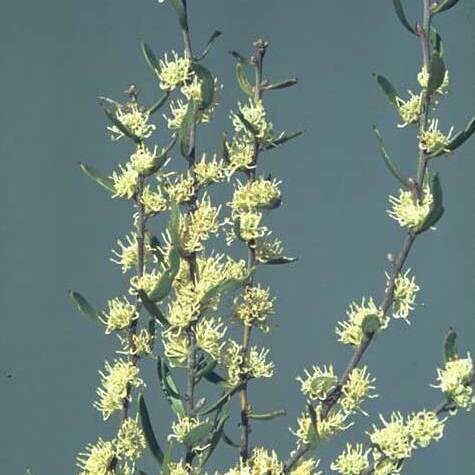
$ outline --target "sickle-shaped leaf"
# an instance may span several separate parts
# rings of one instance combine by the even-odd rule
[[[387,97],[390,102],[395,106],[397,106],[397,102],[396,98],[399,97],[398,92],[386,77],[377,74],[373,74],[373,76],[384,93]]]
[[[152,317],[157,320],[167,329],[170,325],[168,321],[157,305],[152,301],[142,289],[138,290],[138,294],[145,308]]]
[[[153,114],[163,106],[166,102],[170,95],[170,91],[166,91],[156,102],[149,107],[148,112],[151,116]]]
[[[209,108],[213,103],[215,94],[215,84],[214,77],[208,69],[196,62],[192,63],[192,68],[194,72],[198,78],[201,84],[201,102],[199,105],[199,110],[205,110]]]
[[[298,259],[297,257],[293,258],[293,257],[282,256],[278,256],[276,257],[271,257],[264,261],[258,261],[262,264],[267,265],[280,265],[293,263],[299,260]]]
[[[192,151],[193,146],[194,142],[194,137],[196,126],[196,121],[198,110],[198,105],[196,101],[190,100],[188,104],[187,110],[184,117],[180,128],[178,134],[180,141],[180,149],[183,156],[188,159]]]
[[[241,446],[235,442],[228,436],[223,432],[222,437],[224,442],[231,447],[235,448],[239,448]]]
[[[204,422],[199,425],[193,428],[183,439],[183,444],[187,446],[195,446],[209,435],[213,429],[213,424],[210,422]]]
[[[203,53],[196,59],[201,60],[205,58],[209,52],[211,47],[217,38],[218,38],[222,35],[222,31],[217,30],[212,33],[212,34],[209,39],[203,52]]]
[[[97,170],[93,167],[81,162],[79,162],[80,169],[90,178],[102,187],[112,193],[115,193],[114,181],[110,178],[102,174]]]
[[[301,130],[288,134],[283,134],[274,140],[270,143],[264,146],[264,151],[270,150],[275,148],[288,142],[304,134],[305,130]]]
[[[436,92],[443,83],[445,77],[446,69],[445,63],[440,55],[434,52],[431,58],[429,69],[430,73],[427,88],[427,94],[431,95]]]
[[[143,395],[141,394],[139,397],[139,412],[141,424],[147,445],[151,452],[154,457],[161,466],[164,460],[164,455],[157,441],[151,422],[149,414]]]
[[[211,456],[222,437],[224,437],[224,426],[226,421],[229,417],[229,414],[223,414],[218,421],[211,437],[210,438],[208,443],[209,447],[205,455],[200,459],[200,463],[198,473],[201,473],[202,468],[203,468],[210,456]]]
[[[450,141],[447,145],[436,151],[430,155],[430,158],[434,158],[442,155],[446,153],[446,150],[454,151],[466,142],[475,132],[475,117],[473,117],[468,124],[465,129],[457,133]]]
[[[147,63],[150,68],[157,76],[160,72],[160,65],[152,49],[146,42],[142,41],[141,41],[140,45],[144,57]]]
[[[248,72],[251,68],[248,60],[238,53],[232,50],[231,54],[237,59],[235,73],[236,71],[236,76],[237,82],[242,91],[248,96],[253,97],[254,95],[254,91],[253,87],[249,81],[248,76]]]
[[[264,421],[272,420],[278,417],[285,416],[288,414],[285,410],[276,410],[278,411],[273,411],[268,413],[260,414],[254,414],[252,413],[248,415],[248,418],[253,420]]]
[[[264,87],[263,89],[267,91],[274,90],[282,89],[294,86],[294,85],[298,84],[298,80],[296,78],[293,78],[286,80],[275,83],[270,84]]]
[[[156,285],[149,294],[149,297],[152,302],[159,302],[163,300],[168,296],[171,291],[173,283],[175,278],[178,273],[180,266],[180,254],[178,250],[174,248],[172,248],[169,255],[169,267],[163,274]]]
[[[402,25],[411,33],[415,35],[417,35],[416,31],[415,30],[408,21],[406,16],[402,5],[400,0],[393,0],[393,3],[395,10],[397,16]]]
[[[456,345],[457,334],[451,327],[444,340],[444,346],[443,344],[444,352],[444,359],[445,363],[453,360],[458,358],[458,353]]]
[[[317,418],[315,410],[311,403],[307,403],[307,408],[311,421],[311,423],[309,429],[309,434],[308,434],[310,441],[310,445],[314,447],[318,445],[319,439],[317,424]]]
[[[433,197],[433,202],[430,210],[425,220],[416,231],[416,234],[419,234],[429,229],[435,225],[440,219],[445,211],[443,205],[443,194],[441,185],[438,173],[435,173],[432,177],[431,181],[430,186],[431,193]]]
[[[144,172],[144,176],[149,176],[154,174],[158,172],[166,162],[168,158],[169,153],[176,143],[177,138],[174,134],[171,141],[155,158],[151,167]]]
[[[187,15],[185,7],[183,0],[169,0],[172,5],[174,8],[178,16],[179,23],[182,28],[186,30],[188,29],[187,20]]]
[[[161,386],[170,405],[172,409],[178,416],[183,417],[186,413],[182,398],[179,393],[170,371],[170,370],[163,359],[164,358],[158,357],[157,368],[158,375]]]
[[[217,410],[219,411],[228,401],[231,397],[233,395],[242,387],[242,384],[239,384],[239,385],[233,388],[228,391],[215,401],[215,402],[199,413],[196,415],[201,416],[203,416],[211,413]]]
[[[441,13],[453,7],[457,4],[459,0],[442,0],[433,8],[432,9],[432,13],[435,14]]]
[[[407,189],[409,185],[408,182],[403,176],[398,169],[396,165],[392,160],[387,152],[381,135],[378,129],[373,125],[374,134],[375,132],[378,142],[378,147],[381,155],[388,169],[393,176]]]
[[[84,315],[93,321],[100,324],[102,323],[101,319],[102,313],[95,310],[92,306],[79,292],[69,291],[69,295],[70,297],[76,305],[79,311]]]

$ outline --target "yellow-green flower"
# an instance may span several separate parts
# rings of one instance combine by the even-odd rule
[[[403,123],[398,125],[398,127],[405,127],[408,125],[414,124],[418,122],[422,112],[422,93],[416,95],[409,90],[410,97],[405,102],[401,97],[396,97],[396,104]]]
[[[252,127],[255,133],[256,137],[264,141],[271,140],[273,124],[267,121],[266,114],[262,100],[255,101],[250,98],[247,104],[238,103],[239,111],[242,116]],[[250,133],[241,119],[237,114],[231,112],[231,117],[235,131],[238,133],[243,132],[249,135]]]
[[[159,76],[161,89],[171,91],[176,87],[184,83],[191,78],[192,73],[191,66],[191,60],[185,55],[181,57],[174,51],[172,51],[172,57],[170,60],[167,53],[165,53],[164,59],[160,60],[160,67]]]
[[[399,412],[392,413],[389,423],[380,415],[380,418],[384,426],[379,429],[373,424],[373,431],[370,435],[370,439],[372,443],[377,445],[378,449],[385,455],[391,459],[396,460],[407,458],[411,456],[412,450],[409,437],[409,433],[402,416]]]
[[[356,444],[355,448],[351,444],[347,444],[345,451],[339,455],[337,459],[331,464],[331,469],[336,471],[343,475],[359,475],[369,467],[368,455],[371,449],[364,451],[362,444]]]
[[[419,148],[427,153],[431,153],[437,151],[442,150],[446,152],[451,152],[447,147],[451,140],[453,131],[453,127],[449,130],[448,134],[444,134],[438,127],[438,119],[432,119],[429,123],[429,127],[422,131],[419,135]]]
[[[212,160],[206,161],[206,154],[203,154],[200,160],[195,163],[194,172],[200,185],[205,185],[222,181],[225,179],[225,169],[223,161],[218,161],[215,154]]]
[[[305,374],[305,378],[297,377],[297,381],[301,382],[301,390],[304,395],[311,400],[325,400],[338,381],[337,377],[334,373],[333,365],[326,366],[326,365],[321,368],[317,366],[312,366],[312,371],[310,372],[306,369],[304,370]]]
[[[290,474],[293,475],[322,475],[323,472],[317,470],[320,461],[311,458],[301,460],[291,471]]]
[[[119,458],[126,458],[136,460],[141,456],[146,446],[146,441],[141,427],[136,419],[127,418],[123,421],[118,433],[116,445],[117,454]]]
[[[238,181],[238,186],[234,193],[233,198],[229,205],[233,211],[238,213],[242,211],[251,210],[258,208],[273,208],[281,201],[281,193],[279,188],[280,182],[276,180],[268,180],[260,177],[255,180],[243,184]]]
[[[350,413],[358,409],[365,414],[360,408],[361,404],[366,397],[371,399],[377,397],[377,395],[369,393],[376,388],[371,384],[375,382],[375,380],[369,373],[366,366],[360,368],[356,368],[351,372],[347,381],[342,388],[342,396],[339,402],[344,411]]]
[[[137,103],[134,102],[124,107],[118,108],[116,112],[116,117],[126,128],[136,136],[141,139],[149,138],[157,127],[153,124],[149,124],[148,122],[150,114],[146,111],[140,109]],[[106,128],[111,132],[111,140],[119,140],[126,135],[114,125]]]
[[[275,299],[271,297],[269,289],[264,289],[259,286],[254,286],[252,287],[247,287],[242,295],[237,298],[236,297],[233,315],[236,320],[240,321],[243,325],[248,326],[258,325],[263,331],[268,331],[269,328],[268,323],[269,317],[274,314],[273,304]]]
[[[129,164],[125,166],[119,165],[119,172],[113,172],[111,177],[114,183],[114,188],[115,192],[112,197],[117,197],[131,199],[135,195],[137,187],[139,177],[139,173]]]
[[[411,270],[409,269],[403,274],[398,274],[395,280],[393,310],[393,318],[397,319],[401,318],[405,320],[409,323],[408,317],[410,313],[415,307],[415,302],[416,294],[420,289],[415,282],[414,275],[410,279],[408,276]],[[386,274],[388,284],[389,286],[390,276]]]
[[[77,458],[77,464],[81,471],[80,475],[112,475],[113,471],[109,467],[115,456],[114,441],[103,441],[100,437],[96,443],[97,444],[90,444],[86,446],[86,450],[84,453],[80,453]]]
[[[427,447],[431,442],[440,440],[443,436],[444,424],[445,420],[439,420],[436,414],[432,411],[423,410],[417,413],[413,413],[408,419],[407,424],[407,430],[412,440],[411,441],[413,448],[420,447]]]
[[[122,330],[130,326],[132,322],[138,318],[135,307],[123,296],[123,299],[115,298],[109,301],[108,304],[109,309],[107,313],[106,312],[101,320],[106,326],[106,334],[110,334],[114,331]]]
[[[415,200],[413,196],[412,192],[400,189],[399,192],[399,197],[390,196],[389,199],[392,209],[387,212],[389,216],[398,222],[401,227],[404,227],[410,230],[417,230],[424,222],[431,209],[433,201],[433,197],[428,186],[425,186],[423,192],[422,200]]]

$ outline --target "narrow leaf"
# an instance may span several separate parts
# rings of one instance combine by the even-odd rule
[[[444,50],[442,40],[436,29],[432,26],[430,31],[429,40],[432,47],[435,51],[441,57],[443,57]]]
[[[151,116],[153,114],[163,106],[166,102],[171,92],[167,91],[156,101],[156,102],[149,107],[148,112]]]
[[[69,291],[69,295],[81,313],[93,321],[97,323],[102,323],[100,317],[101,313],[95,310],[92,306],[79,292]]]
[[[248,73],[251,69],[249,61],[238,53],[234,52],[230,52],[237,60],[235,71],[236,75],[237,82],[242,91],[247,95],[253,97],[254,95],[254,91],[253,87],[249,81],[248,77]]]
[[[147,445],[151,452],[154,457],[161,466],[164,460],[164,455],[158,443],[154,433],[149,414],[143,395],[141,394],[139,397],[139,412],[141,424]]]
[[[382,137],[378,129],[373,125],[374,134],[375,133],[378,141],[378,145],[380,153],[388,169],[393,176],[406,188],[408,188],[408,182],[399,171],[397,167],[390,157],[386,150]]]
[[[453,7],[457,4],[459,0],[442,0],[432,8],[432,13],[435,14],[441,13]]]
[[[102,174],[97,170],[91,166],[81,162],[79,164],[81,170],[90,178],[102,187],[112,193],[115,193],[114,181],[110,178]]]
[[[311,403],[307,403],[307,409],[310,416],[311,422],[309,430],[309,434],[310,442],[311,446],[315,446],[318,445],[319,438],[318,434],[317,421],[316,413],[314,408]]]
[[[153,51],[149,45],[145,42],[141,40],[140,46],[145,59],[151,70],[157,75],[159,74],[160,70],[160,65]]]
[[[432,56],[430,64],[429,69],[430,74],[427,87],[427,94],[432,95],[442,84],[444,80],[446,71],[446,67],[444,62],[441,56],[434,52]]]
[[[203,416],[220,409],[225,405],[232,395],[236,393],[241,387],[241,385],[238,385],[227,392],[215,401],[215,402],[199,413],[196,415],[201,416]]]
[[[456,332],[451,328],[445,337],[443,346],[444,350],[444,360],[446,363],[455,359],[457,359],[458,355],[456,344],[456,340],[457,336]]]
[[[378,84],[391,103],[397,107],[397,103],[396,99],[398,95],[397,91],[387,78],[381,75],[375,74],[373,74],[373,76],[376,80]]]
[[[183,0],[169,0],[176,12],[178,17],[179,23],[182,28],[186,30],[188,29],[187,20],[187,16],[185,6]]]
[[[168,321],[157,305],[152,301],[142,289],[138,290],[138,294],[144,306],[151,316],[157,320],[167,329],[170,325]]]
[[[192,69],[200,81],[201,85],[201,102],[199,105],[199,110],[205,110],[210,107],[213,103],[215,94],[215,83],[214,78],[210,71],[206,68],[198,63],[194,62],[192,65]]]
[[[475,132],[475,117],[473,117],[468,124],[465,129],[457,133],[451,140],[448,145],[435,152],[431,154],[430,158],[434,158],[444,154],[447,150],[454,151],[466,142]]]
[[[214,451],[222,437],[224,436],[224,425],[229,416],[228,414],[223,414],[218,421],[211,437],[210,438],[208,443],[209,447],[206,453],[200,460],[200,464],[199,468],[198,473],[201,473],[201,470],[204,466]]]
[[[126,136],[130,138],[136,143],[140,143],[141,141],[142,140],[131,131],[119,120],[114,112],[104,106],[103,105],[103,110],[106,115],[112,124]]]
[[[249,414],[248,418],[251,419],[255,420],[262,421],[272,420],[278,417],[285,416],[288,414],[285,410],[278,410],[276,411],[275,411],[263,414]]]
[[[166,162],[169,154],[176,142],[177,138],[174,134],[171,141],[157,156],[154,160],[152,165],[144,174],[145,176],[149,176],[158,172],[161,168]]]
[[[408,21],[403,8],[402,4],[400,0],[393,0],[393,4],[398,18],[402,25],[410,32],[415,35],[417,35],[416,31],[415,30]]]
[[[227,381],[227,380],[220,375],[214,371],[210,371],[210,372],[204,374],[203,377],[209,382],[216,385],[221,384]]]
[[[204,50],[200,57],[197,59],[201,60],[205,58],[209,52],[211,48],[211,47],[217,38],[219,38],[222,34],[222,32],[216,29],[210,37]]]
[[[172,377],[170,370],[163,359],[159,357],[157,366],[159,379],[161,386],[170,405],[172,409],[178,416],[183,417],[186,413],[184,405],[181,396],[180,396],[176,385]]]
[[[279,256],[277,257],[271,257],[264,261],[258,261],[261,263],[267,265],[278,265],[294,263],[294,262],[298,261],[298,258],[289,257],[283,256]]]
[[[273,149],[290,141],[302,135],[303,135],[304,131],[300,130],[301,131],[297,131],[290,134],[284,134],[274,140],[270,143],[265,146],[263,150],[269,150]]]
[[[438,173],[435,173],[432,177],[430,185],[430,189],[433,197],[433,202],[430,210],[425,220],[416,231],[417,235],[429,229],[435,225],[440,219],[445,211],[443,205],[443,194],[441,185]]]
[[[274,90],[282,89],[294,86],[294,85],[298,84],[298,80],[296,78],[292,78],[287,80],[267,85],[263,89],[267,91]]]
[[[224,442],[231,447],[235,448],[239,448],[241,446],[235,442],[228,436],[223,432],[223,433],[222,437]]]
[[[152,302],[159,302],[165,299],[169,294],[171,292],[172,286],[176,276],[178,273],[180,265],[180,255],[177,249],[172,248],[169,255],[169,265],[168,269],[164,272],[154,289],[149,293],[149,297]]]
[[[172,460],[173,452],[173,443],[174,442],[170,441],[164,454],[164,457],[161,471],[161,475],[170,475],[170,465]]]
[[[183,444],[187,446],[194,446],[200,442],[206,437],[210,434],[213,429],[213,424],[210,422],[204,422],[197,426],[190,431],[183,439]]]
[[[180,128],[178,134],[180,141],[180,147],[182,155],[187,159],[192,151],[192,146],[194,142],[194,137],[196,125],[196,118],[198,110],[198,105],[196,101],[192,100],[188,103],[187,110]]]

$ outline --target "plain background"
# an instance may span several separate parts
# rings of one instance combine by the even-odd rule
[[[104,424],[91,404],[104,358],[112,358],[115,342],[77,314],[66,296],[69,288],[79,289],[100,306],[126,285],[118,269],[108,261],[114,242],[128,231],[130,216],[126,204],[111,200],[80,173],[76,162],[83,160],[107,171],[126,158],[128,147],[111,143],[105,131],[106,123],[95,98],[100,94],[121,98],[121,92],[131,81],[140,86],[147,101],[157,96],[157,86],[139,51],[139,39],[146,39],[159,54],[181,45],[172,8],[152,0],[2,0],[0,23],[0,79],[1,224],[0,439],[0,472],[21,475],[29,465],[35,475],[75,473],[74,456],[87,442],[114,434],[116,419]],[[294,377],[311,364],[333,362],[341,372],[351,351],[335,342],[334,327],[349,302],[370,294],[379,300],[384,289],[385,253],[398,252],[404,233],[386,215],[388,193],[397,193],[397,185],[380,160],[371,126],[379,125],[390,151],[406,174],[413,173],[416,142],[412,130],[396,130],[397,119],[370,76],[374,71],[388,75],[401,91],[414,87],[420,58],[419,43],[397,23],[390,0],[319,0],[189,0],[195,50],[218,28],[224,32],[207,62],[225,84],[223,103],[213,126],[204,129],[200,147],[212,153],[221,130],[230,128],[227,112],[241,96],[234,81],[231,48],[247,54],[253,40],[262,37],[272,42],[265,66],[269,79],[280,80],[297,74],[300,86],[268,97],[270,114],[277,130],[307,129],[306,136],[264,158],[262,171],[284,179],[285,204],[268,221],[284,239],[289,253],[301,256],[296,265],[262,270],[261,276],[279,297],[277,321],[271,339],[276,378],[251,386],[251,399],[257,411],[286,407],[290,415],[276,422],[256,424],[253,439],[261,438],[285,455],[294,444],[288,430],[304,406]],[[372,414],[398,409],[406,412],[436,405],[441,395],[430,387],[441,359],[441,342],[450,324],[458,330],[463,350],[473,349],[475,329],[474,308],[475,141],[456,153],[433,164],[441,173],[447,211],[436,232],[427,233],[416,244],[408,262],[422,288],[411,326],[396,321],[375,343],[365,359],[376,379],[380,398],[365,404]],[[462,128],[475,111],[475,2],[464,0],[458,6],[435,21],[445,41],[452,93],[441,104],[441,128]],[[443,441],[417,453],[405,470],[414,474],[474,473],[474,421],[472,415],[458,414],[449,424]],[[348,441],[364,441],[373,418],[356,417],[357,425],[320,453],[332,455]],[[153,378],[147,392],[157,427],[169,425],[171,414]],[[419,17],[421,1],[405,1],[410,18]],[[216,462],[230,465],[233,455],[225,446]],[[168,140],[162,123],[156,137],[162,145]],[[235,437],[238,429],[231,423],[227,431]]]

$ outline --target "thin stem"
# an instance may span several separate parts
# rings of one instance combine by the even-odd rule
[[[240,457],[245,462],[249,457],[249,437],[251,430],[249,418],[248,381],[247,376],[242,382],[242,386],[239,393],[240,409],[240,424],[241,428],[240,449]],[[255,50],[254,61],[256,77],[255,75],[254,98],[255,102],[261,100],[262,94],[263,61],[268,44],[261,40],[254,43]],[[254,146],[253,165],[247,174],[248,182],[254,181],[256,177],[258,156],[259,156],[259,139],[254,136]],[[253,327],[245,325],[243,332],[242,345],[243,365],[248,357],[252,328]],[[255,266],[256,260],[255,243],[252,241],[248,243],[248,268],[250,269]],[[247,289],[253,286],[253,278],[251,277],[246,287]]]

